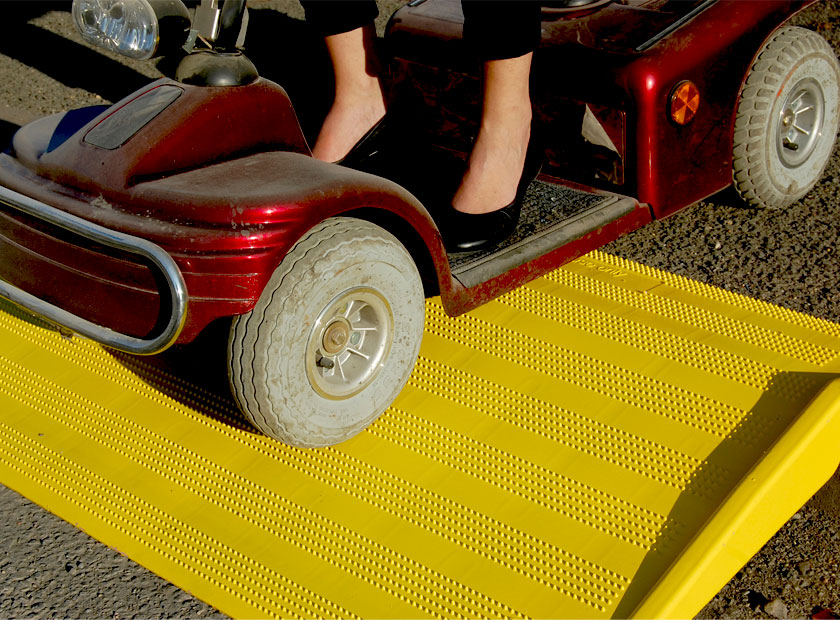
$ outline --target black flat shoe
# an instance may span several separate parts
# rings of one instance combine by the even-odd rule
[[[514,200],[503,208],[485,213],[475,214],[461,212],[450,207],[441,230],[446,250],[450,253],[478,252],[490,248],[512,235],[518,224],[523,200],[529,185],[539,174],[544,158],[544,150],[534,137],[529,142],[522,173]]]
[[[377,154],[383,147],[385,143],[385,138],[392,123],[389,119],[389,114],[387,113],[369,129],[357,142],[344,157],[334,163],[351,168],[355,168],[361,166],[368,160]]]

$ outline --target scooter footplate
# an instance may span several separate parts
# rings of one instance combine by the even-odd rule
[[[437,617],[692,617],[728,579],[834,472],[840,458],[840,326],[594,252],[466,315],[448,318],[436,299],[427,303],[427,329],[417,367],[400,397],[370,428],[341,446],[319,450],[293,449],[256,434],[243,423],[212,371],[211,357],[194,349],[174,350],[152,359],[110,353],[86,340],[63,338],[7,306],[0,314],[0,481],[233,617],[406,618]]]
[[[641,207],[635,199],[612,194],[595,194],[560,185],[545,183],[533,183],[529,190],[522,208],[518,227],[512,235],[487,252],[450,254],[449,259],[452,275],[465,287],[470,288],[502,275],[519,266],[546,255],[615,221]]]

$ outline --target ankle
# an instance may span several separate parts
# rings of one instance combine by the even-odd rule
[[[532,121],[532,114],[530,106],[523,108],[518,107],[514,110],[491,115],[483,118],[479,132],[479,139],[483,139],[501,144],[527,146],[529,140]]]
[[[339,100],[337,98],[324,121],[312,151],[314,157],[323,161],[334,162],[343,159],[352,148],[384,115],[386,111],[384,99],[380,97],[371,99]]]
[[[351,80],[346,79],[336,83],[333,107],[348,109],[385,109],[385,99],[381,82],[377,76],[364,74]]]

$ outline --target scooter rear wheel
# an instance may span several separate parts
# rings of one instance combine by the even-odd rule
[[[234,320],[228,346],[229,373],[232,391],[244,415],[263,433],[297,447],[317,447],[335,444],[354,436],[377,418],[399,394],[414,367],[423,331],[425,303],[422,283],[411,256],[393,235],[369,222],[348,218],[332,218],[316,226],[298,242],[277,268],[253,311]]]
[[[831,47],[819,34],[800,27],[783,27],[774,33],[758,55],[747,77],[737,109],[733,142],[733,173],[735,188],[745,202],[756,207],[783,208],[802,198],[820,179],[832,153],[840,121],[840,65]]]

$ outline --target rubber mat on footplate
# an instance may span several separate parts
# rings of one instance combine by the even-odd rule
[[[0,481],[222,611],[236,617],[407,618],[692,616],[836,469],[840,423],[840,327],[595,252],[461,318],[447,318],[436,299],[427,304],[427,329],[417,367],[401,396],[371,428],[339,447],[319,450],[292,449],[251,432],[236,413],[223,385],[213,388],[187,378],[201,376],[202,357],[138,358],[114,354],[79,338],[68,339],[6,305],[0,315]]]

